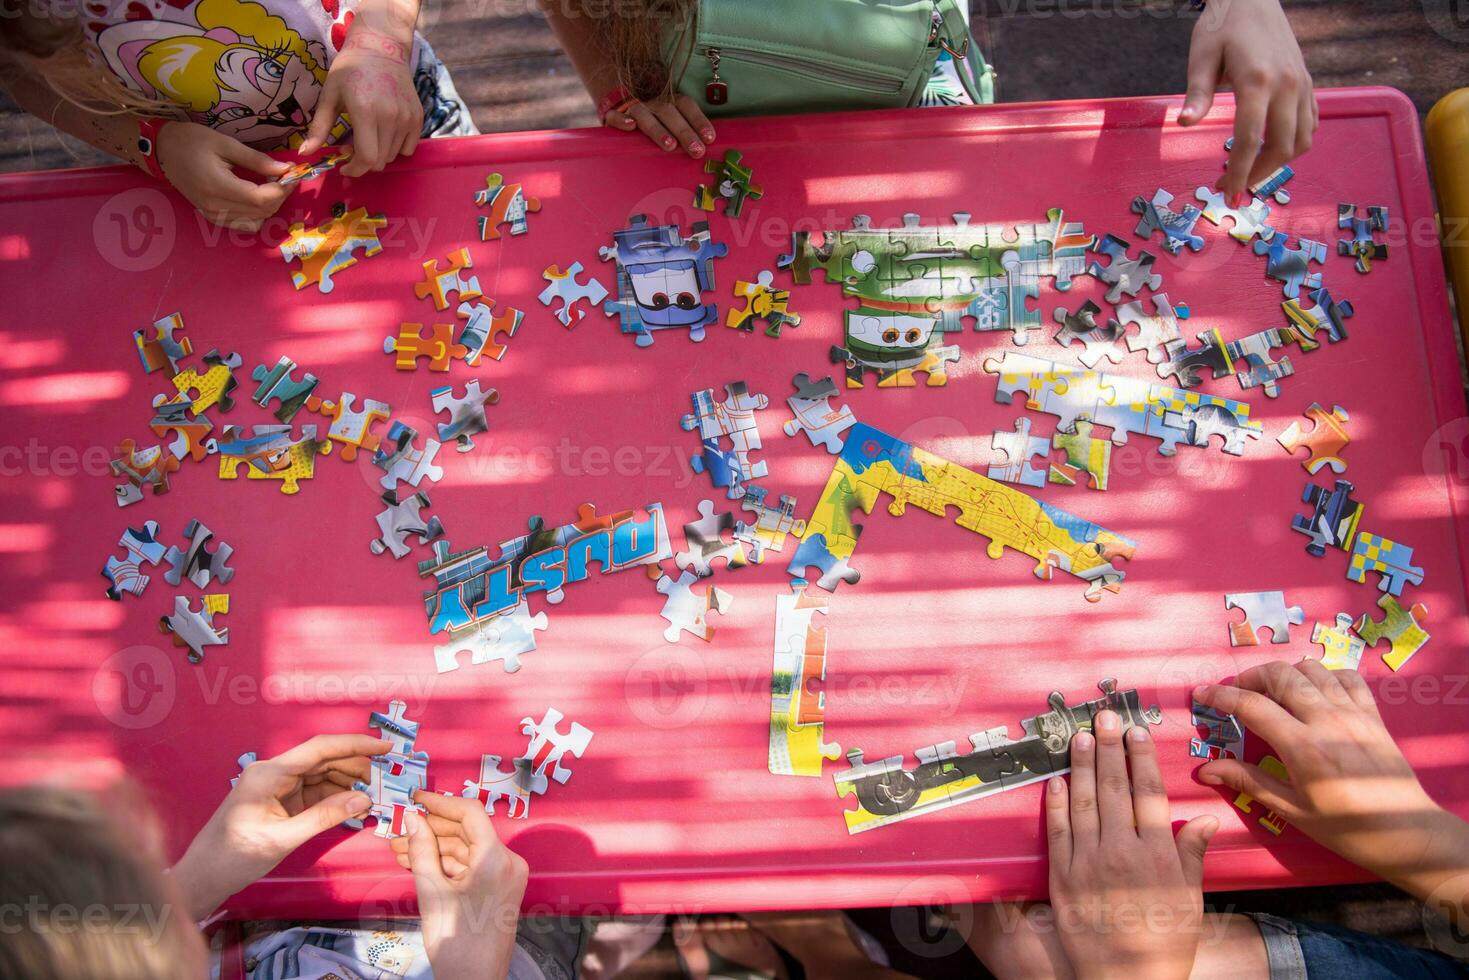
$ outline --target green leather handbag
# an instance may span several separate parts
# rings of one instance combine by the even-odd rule
[[[973,103],[993,103],[993,72],[970,39],[967,21],[955,0],[699,0],[694,24],[669,41],[669,60],[679,74],[678,90],[694,99],[709,116],[750,115],[919,106],[940,58],[952,58],[959,83]]]

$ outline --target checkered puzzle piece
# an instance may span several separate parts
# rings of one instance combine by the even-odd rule
[[[433,462],[441,446],[441,442],[431,439],[425,439],[424,448],[419,450],[414,444],[419,434],[416,430],[400,421],[395,421],[390,427],[386,441],[374,454],[372,463],[384,471],[384,476],[379,479],[384,490],[396,490],[396,484],[400,480],[416,488],[424,478],[437,483],[443,478],[443,470]]]
[[[1312,514],[1308,517],[1298,514],[1292,517],[1292,529],[1311,538],[1306,550],[1314,557],[1323,557],[1327,546],[1349,552],[1357,535],[1357,527],[1363,511],[1363,505],[1350,498],[1355,486],[1349,481],[1337,480],[1333,489],[1328,490],[1313,483],[1306,483],[1300,500],[1313,506]]]
[[[300,410],[313,400],[313,394],[319,382],[317,378],[308,372],[298,381],[291,376],[298,366],[290,357],[282,356],[274,367],[268,368],[263,364],[257,366],[252,373],[252,378],[259,384],[251,399],[254,403],[264,408],[273,400],[278,402],[274,415],[281,423],[289,423]]]
[[[161,617],[159,622],[160,632],[172,635],[174,645],[188,648],[188,658],[191,663],[200,663],[208,647],[228,645],[228,627],[215,628],[214,615],[229,613],[229,595],[224,594],[201,595],[199,610],[191,608],[189,597],[175,596],[173,613]]]
[[[172,375],[180,372],[179,363],[192,353],[192,344],[189,338],[182,336],[184,327],[181,314],[175,313],[156,320],[152,326],[152,336],[145,330],[133,331],[133,339],[146,374],[166,367]]]
[[[476,367],[483,356],[495,361],[501,361],[508,350],[508,342],[515,336],[525,316],[521,310],[506,306],[498,308],[484,302],[464,302],[457,307],[457,315],[466,321],[456,345],[463,348],[462,356],[467,366]]]
[[[658,579],[656,589],[666,598],[660,616],[670,624],[663,633],[666,642],[677,643],[682,632],[688,632],[706,642],[712,641],[716,629],[709,621],[709,615],[714,612],[724,614],[732,603],[732,596],[712,584],[698,591],[691,588],[699,579],[693,572],[683,571],[676,581],[665,574]]]
[[[1360,583],[1365,582],[1367,572],[1375,572],[1380,574],[1380,590],[1393,596],[1400,596],[1405,583],[1420,587],[1424,576],[1423,569],[1412,565],[1413,548],[1363,530],[1356,537],[1346,575],[1349,580]]]
[[[1329,413],[1318,403],[1313,402],[1303,414],[1314,423],[1309,431],[1303,432],[1299,422],[1294,422],[1276,439],[1289,455],[1302,448],[1308,449],[1308,458],[1302,461],[1303,466],[1312,476],[1328,465],[1337,475],[1345,472],[1346,464],[1339,455],[1350,440],[1345,430],[1350,416],[1342,406],[1334,406]]]
[[[992,434],[991,443],[994,451],[1004,454],[1005,462],[990,465],[986,474],[990,479],[1033,487],[1045,486],[1047,471],[1032,464],[1030,459],[1037,457],[1044,459],[1049,455],[1051,445],[1045,438],[1030,436],[1031,422],[1030,418],[1019,418],[1014,425],[1014,432],[998,431]]]
[[[528,759],[518,758],[512,761],[513,768],[507,772],[500,768],[502,756],[487,754],[482,755],[479,780],[465,780],[462,797],[480,800],[489,816],[495,815],[495,803],[500,800],[506,801],[506,816],[512,819],[525,819],[528,815],[530,800],[530,763]]]
[[[1195,253],[1204,247],[1204,239],[1192,232],[1201,214],[1199,208],[1185,204],[1181,212],[1173,210],[1169,207],[1175,196],[1160,187],[1150,200],[1138,196],[1131,202],[1131,210],[1141,217],[1134,234],[1146,241],[1156,231],[1163,235],[1163,247],[1172,255],[1178,255],[1185,246]]]
[[[830,376],[813,382],[806,373],[798,373],[792,378],[796,393],[786,399],[794,417],[783,424],[783,431],[789,438],[804,430],[812,445],[824,447],[829,454],[839,453],[843,447],[845,431],[857,422],[850,408],[844,405],[833,409],[829,400],[838,394],[838,389]]]
[[[395,354],[395,366],[397,370],[416,370],[419,358],[427,358],[429,371],[448,372],[452,360],[465,358],[469,350],[462,344],[454,340],[455,325],[451,323],[433,323],[427,336],[423,335],[423,323],[402,323],[398,335],[385,338],[383,346],[384,353]]]
[[[1266,256],[1266,276],[1282,283],[1283,294],[1290,299],[1297,298],[1303,286],[1309,290],[1319,289],[1322,284],[1320,274],[1310,272],[1311,265],[1324,263],[1326,256],[1325,244],[1307,239],[1299,239],[1295,248],[1289,248],[1289,236],[1284,233],[1273,233],[1267,236],[1263,235],[1253,243],[1253,250],[1257,256]]]
[[[1352,633],[1354,622],[1350,614],[1340,613],[1336,615],[1334,627],[1319,622],[1314,624],[1310,642],[1322,646],[1321,664],[1329,670],[1358,669],[1365,647],[1364,641]]]
[[[1094,368],[1104,358],[1114,363],[1121,362],[1124,353],[1115,345],[1124,335],[1125,329],[1117,320],[1109,320],[1104,324],[1099,324],[1095,317],[1102,309],[1091,300],[1086,300],[1074,314],[1064,307],[1059,307],[1053,311],[1053,317],[1060,327],[1053,338],[1064,347],[1080,341],[1084,348],[1077,358],[1085,367]]]
[[[124,593],[141,596],[151,578],[142,572],[143,565],[157,566],[167,556],[167,551],[158,539],[159,524],[155,521],[146,521],[142,528],[126,528],[117,543],[127,552],[122,559],[110,554],[101,573],[110,583],[105,593],[109,599],[120,602]]]
[[[1355,257],[1355,268],[1360,273],[1370,273],[1373,260],[1387,259],[1389,245],[1375,241],[1373,231],[1387,231],[1388,209],[1382,206],[1368,206],[1366,218],[1358,216],[1359,209],[1355,204],[1341,203],[1338,208],[1338,226],[1351,232],[1351,238],[1338,240],[1337,247],[1339,255]]]
[[[122,440],[119,448],[122,455],[109,463],[113,476],[122,477],[125,482],[115,485],[115,499],[118,507],[125,507],[143,500],[143,487],[152,487],[155,495],[166,493],[170,489],[169,474],[178,471],[180,460],[165,452],[162,446],[153,446],[139,450],[133,439]]]
[[[1110,233],[1097,242],[1093,250],[1107,257],[1109,261],[1104,265],[1094,260],[1087,267],[1088,273],[1110,287],[1104,296],[1107,302],[1117,304],[1123,294],[1136,297],[1144,287],[1155,292],[1162,285],[1163,277],[1152,270],[1157,257],[1141,249],[1136,260],[1127,256],[1128,241]]]
[[[567,329],[573,329],[587,314],[586,304],[600,306],[608,295],[606,287],[594,277],[587,278],[585,282],[579,281],[584,272],[581,262],[573,262],[565,271],[556,265],[547,266],[542,275],[547,284],[537,298],[542,305],[551,306],[555,300],[561,299],[561,307],[554,311],[557,318]]]
[[[439,439],[445,443],[454,439],[458,453],[468,452],[474,448],[473,435],[487,432],[489,428],[484,406],[497,404],[499,399],[498,391],[492,388],[487,391],[482,391],[478,380],[471,380],[465,385],[464,395],[454,395],[452,386],[447,385],[433,390],[430,395],[435,414],[449,414],[450,422],[438,424]]]
[[[1304,610],[1299,606],[1286,606],[1283,591],[1225,594],[1226,609],[1237,609],[1246,613],[1243,621],[1231,623],[1229,627],[1230,641],[1233,647],[1258,645],[1261,641],[1259,631],[1268,628],[1271,632],[1271,643],[1276,644],[1289,643],[1289,625],[1304,625]]]
[[[233,553],[232,546],[222,541],[216,542],[212,531],[195,518],[185,527],[184,538],[188,543],[186,551],[171,545],[162,556],[172,567],[164,574],[165,582],[177,588],[185,577],[197,588],[204,589],[216,580],[222,585],[231,581],[236,571],[226,565]]]
[[[376,518],[380,533],[379,537],[370,543],[370,550],[378,556],[390,551],[396,560],[410,554],[411,548],[407,538],[413,534],[419,535],[419,544],[427,544],[443,536],[445,529],[437,516],[426,520],[422,515],[422,508],[430,506],[430,498],[426,492],[420,491],[400,500],[395,491],[387,491],[379,497],[386,508]]]
[[[476,192],[474,199],[476,206],[490,208],[489,213],[478,217],[477,222],[481,241],[497,240],[501,237],[499,226],[509,224],[509,235],[518,236],[528,232],[528,214],[540,212],[542,204],[538,198],[527,195],[521,183],[505,181],[501,173],[490,173],[486,179],[486,189]]]
[[[466,277],[462,274],[473,266],[468,248],[460,248],[449,255],[450,264],[447,269],[440,269],[438,259],[432,259],[421,264],[425,278],[412,286],[417,299],[429,299],[438,311],[447,310],[450,304],[449,293],[456,293],[461,303],[483,296],[476,276]]]
[[[301,222],[290,225],[288,238],[279,247],[285,263],[300,261],[300,271],[291,273],[293,285],[299,290],[312,283],[317,284],[320,292],[329,293],[334,287],[333,275],[357,263],[354,251],[361,250],[364,257],[371,257],[383,251],[377,234],[387,223],[384,215],[369,216],[363,206],[350,211],[343,210],[317,229],[307,231]]]
[[[1390,595],[1379,596],[1378,605],[1385,614],[1382,620],[1374,620],[1365,614],[1356,621],[1354,628],[1367,645],[1375,645],[1386,638],[1392,647],[1381,659],[1395,672],[1412,656],[1429,641],[1430,637],[1422,625],[1428,614],[1426,606],[1417,602],[1406,610]]]
[[[381,438],[370,431],[374,423],[388,420],[392,408],[386,403],[366,398],[360,409],[356,407],[356,395],[344,391],[335,402],[313,398],[307,401],[307,409],[330,419],[326,433],[330,441],[340,446],[340,457],[349,463],[355,460],[359,450],[375,451],[380,444]]]
[[[734,296],[745,299],[745,306],[741,309],[730,309],[726,319],[726,326],[748,332],[753,332],[757,320],[763,320],[766,325],[764,332],[766,336],[779,338],[783,326],[798,327],[802,317],[789,311],[790,291],[772,288],[773,274],[767,270],[763,270],[758,274],[756,282],[738,281],[734,285]]]
[[[543,795],[548,787],[548,777],[563,785],[567,783],[573,772],[562,764],[567,753],[579,759],[587,749],[595,733],[578,722],[572,722],[565,734],[558,729],[565,716],[553,707],[547,709],[539,722],[528,716],[521,720],[521,733],[530,737],[523,758],[529,761],[530,773],[528,787],[533,792]]]
[[[530,613],[528,600],[522,598],[515,608],[497,616],[480,620],[464,630],[448,630],[449,642],[434,647],[436,671],[442,673],[458,669],[458,655],[469,652],[472,665],[499,661],[507,674],[520,669],[520,655],[536,651],[538,645],[536,633],[548,629],[549,621],[546,612]]]

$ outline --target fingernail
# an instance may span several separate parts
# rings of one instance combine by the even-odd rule
[[[704,151],[704,146],[698,139],[690,141],[688,145],[688,151],[692,154],[696,156],[702,155]]]
[[[675,148],[676,144],[675,140],[671,136],[663,138],[662,143],[663,147],[667,150],[671,150]]]
[[[1217,818],[1210,817],[1208,825],[1207,823],[1202,830],[1202,837],[1205,843],[1210,841],[1220,828],[1220,823]]]
[[[1230,198],[1230,208],[1238,209],[1243,202],[1244,198],[1243,192],[1237,192]]]
[[[1063,780],[1058,776],[1054,776],[1048,780],[1047,786],[1047,790],[1050,795],[1057,795],[1062,791],[1063,785]]]
[[[1116,714],[1108,710],[1104,710],[1097,715],[1095,719],[1095,726],[1100,730],[1110,732],[1116,730],[1118,727],[1119,720]]]
[[[369,798],[364,794],[359,793],[352,796],[347,803],[347,809],[349,814],[356,816],[365,812],[369,809],[371,804]]]
[[[715,138],[715,134],[711,127],[710,129],[706,129],[700,134],[705,143],[712,143]]]
[[[1209,685],[1200,685],[1193,688],[1192,696],[1196,701],[1206,698],[1209,694],[1211,689]]]
[[[404,810],[404,825],[410,836],[416,835],[419,825],[417,814],[415,810],[409,808]]]
[[[1073,748],[1084,751],[1092,749],[1094,741],[1093,736],[1087,732],[1080,732],[1073,737],[1072,744]]]
[[[1212,773],[1200,772],[1198,776],[1199,781],[1205,785],[1216,786],[1222,784],[1222,780],[1216,775]]]
[[[1150,736],[1146,726],[1138,725],[1128,729],[1128,736],[1132,742],[1143,743],[1148,741]]]

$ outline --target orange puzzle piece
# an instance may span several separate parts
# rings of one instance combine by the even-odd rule
[[[1340,453],[1350,441],[1345,428],[1350,417],[1344,408],[1335,405],[1329,413],[1318,403],[1313,402],[1303,414],[1315,423],[1309,433],[1303,433],[1299,422],[1294,422],[1277,438],[1277,442],[1289,453],[1294,454],[1299,448],[1307,448],[1310,454],[1302,463],[1309,473],[1314,475],[1327,465],[1337,474],[1344,473],[1347,463],[1340,458]]]
[[[402,323],[397,337],[389,336],[384,341],[384,352],[396,354],[395,366],[399,370],[416,370],[418,358],[429,358],[429,371],[448,372],[451,360],[465,357],[469,350],[461,344],[454,342],[455,325],[450,323],[434,323],[428,336],[423,335],[423,325],[419,323]]]
[[[448,269],[440,271],[438,259],[432,259],[422,264],[425,277],[423,281],[414,284],[414,294],[419,299],[430,298],[436,309],[442,311],[449,307],[449,294],[457,291],[459,300],[463,302],[482,296],[477,277],[463,278],[462,272],[472,267],[472,260],[468,248],[460,248],[450,256],[452,263]]]
[[[383,251],[377,232],[387,224],[385,215],[368,216],[364,206],[336,215],[333,219],[308,232],[302,223],[291,224],[288,238],[279,247],[285,261],[300,260],[301,270],[292,274],[293,285],[299,290],[311,283],[318,284],[320,292],[327,293],[333,289],[333,274],[356,263],[353,251],[361,248],[365,258]]]

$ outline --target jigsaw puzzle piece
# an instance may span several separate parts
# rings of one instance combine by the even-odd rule
[[[247,478],[251,480],[276,480],[282,482],[281,493],[291,495],[299,492],[299,481],[314,477],[315,457],[331,452],[331,441],[316,439],[317,426],[311,425],[301,426],[301,438],[293,439],[289,425],[254,426],[252,435],[246,436],[242,426],[226,426],[222,441],[212,442],[212,448],[219,456],[219,478],[223,480],[238,479],[238,465],[248,464]]]
[[[1406,611],[1392,595],[1379,596],[1378,605],[1386,615],[1380,620],[1373,620],[1365,613],[1355,622],[1354,628],[1366,644],[1374,646],[1386,638],[1392,647],[1381,659],[1396,673],[1431,638],[1421,623],[1426,620],[1428,612],[1425,604],[1415,603]]]
[[[565,718],[556,708],[548,708],[539,722],[528,716],[521,719],[521,732],[530,738],[523,758],[528,760],[530,769],[529,788],[535,793],[544,794],[548,786],[548,778],[564,785],[573,773],[562,763],[567,754],[580,759],[595,734],[580,723],[572,722],[564,734],[558,727]]]
[[[712,584],[698,591],[690,588],[699,578],[692,572],[684,570],[676,581],[665,574],[658,579],[657,591],[666,597],[660,616],[671,624],[663,631],[666,642],[677,643],[682,632],[687,632],[707,642],[712,641],[716,628],[708,621],[711,613],[726,613],[732,602],[732,596]]]
[[[1155,364],[1159,378],[1173,378],[1180,388],[1189,389],[1199,386],[1204,380],[1203,372],[1207,371],[1210,378],[1219,379],[1233,371],[1233,364],[1228,351],[1228,346],[1216,327],[1196,335],[1200,346],[1191,348],[1182,339],[1166,342],[1162,348],[1162,356]]]
[[[826,615],[829,601],[824,597],[812,594],[805,580],[797,579],[791,582],[791,595],[777,595],[775,639],[771,694],[771,714],[768,767],[773,774],[820,777],[823,761],[841,758],[840,745],[824,742],[824,692],[811,688],[825,680],[827,645],[826,627],[813,621],[816,614]]]
[[[755,282],[737,281],[734,285],[734,296],[745,299],[745,306],[741,309],[730,309],[726,319],[726,326],[752,333],[758,319],[766,323],[765,336],[779,338],[783,326],[798,327],[802,317],[788,311],[790,296],[789,290],[772,288],[773,274],[766,269],[759,273]]]
[[[1339,455],[1350,440],[1345,430],[1350,416],[1342,406],[1335,406],[1329,413],[1318,403],[1313,402],[1303,414],[1314,423],[1309,432],[1303,432],[1299,422],[1294,422],[1276,439],[1289,455],[1301,448],[1308,449],[1308,458],[1302,461],[1303,466],[1312,476],[1328,465],[1337,475],[1345,472],[1346,464]]]
[[[1283,591],[1265,592],[1226,594],[1224,598],[1227,609],[1237,609],[1246,613],[1243,621],[1230,624],[1229,630],[1231,647],[1258,645],[1261,641],[1259,630],[1267,628],[1271,630],[1273,644],[1289,643],[1289,625],[1304,625],[1304,610],[1299,606],[1286,606]]]
[[[1005,462],[989,466],[987,474],[990,479],[1036,487],[1045,486],[1047,471],[1031,464],[1031,458],[1039,457],[1043,459],[1049,455],[1051,445],[1045,438],[1030,436],[1031,420],[1023,417],[1015,421],[1014,432],[998,431],[992,434],[991,442],[993,451],[1004,454]]]
[[[196,610],[192,608],[188,597],[176,596],[174,600],[174,613],[160,617],[160,632],[172,635],[175,646],[187,647],[189,661],[196,664],[202,661],[206,648],[228,644],[228,627],[215,628],[213,620],[216,614],[227,614],[229,610],[229,597],[226,593],[200,596],[200,608]]]
[[[123,592],[141,596],[151,578],[141,571],[144,564],[156,566],[167,557],[167,551],[158,539],[159,524],[155,521],[145,521],[142,528],[127,528],[119,539],[118,545],[125,549],[126,557],[109,556],[101,573],[110,583],[105,593],[110,600],[121,601]]]
[[[1141,217],[1134,233],[1140,238],[1146,240],[1156,231],[1163,235],[1163,247],[1172,255],[1178,255],[1185,246],[1195,253],[1204,247],[1204,239],[1192,232],[1201,214],[1198,208],[1186,204],[1181,212],[1169,208],[1175,196],[1164,189],[1158,188],[1150,201],[1140,196],[1135,197],[1130,209]]]
[[[1248,243],[1257,236],[1273,235],[1275,230],[1265,223],[1271,214],[1271,207],[1257,197],[1252,197],[1249,205],[1241,209],[1231,208],[1220,192],[1204,186],[1196,188],[1196,199],[1204,205],[1201,211],[1202,216],[1213,224],[1222,225],[1226,217],[1233,222],[1229,232],[1230,236],[1241,243]]]
[[[387,403],[365,398],[361,409],[356,408],[356,395],[344,391],[335,402],[315,399],[308,400],[307,408],[330,419],[327,431],[328,438],[341,447],[340,455],[343,460],[350,462],[354,461],[359,450],[375,451],[380,444],[380,437],[370,432],[373,423],[389,419],[392,409]]]
[[[825,448],[828,453],[835,454],[841,451],[843,444],[843,435],[857,420],[847,405],[833,409],[829,400],[839,392],[830,376],[813,382],[806,373],[798,373],[792,379],[797,392],[786,399],[794,417],[783,424],[783,431],[790,438],[803,430],[813,445]]]
[[[530,800],[530,764],[528,759],[518,758],[512,761],[512,769],[508,772],[500,769],[501,755],[482,755],[479,780],[475,781],[465,780],[462,797],[481,801],[488,815],[494,815],[496,800],[506,800],[506,816],[512,819],[525,819],[528,815]]]
[[[1321,275],[1310,271],[1311,265],[1324,263],[1326,255],[1325,244],[1307,239],[1299,239],[1295,248],[1289,248],[1289,236],[1283,233],[1270,233],[1254,241],[1253,250],[1257,256],[1266,256],[1266,276],[1282,283],[1283,294],[1290,299],[1298,298],[1302,286],[1311,291],[1321,287]]]
[[[252,373],[252,378],[259,384],[251,400],[264,409],[272,399],[279,402],[274,414],[277,420],[283,423],[289,423],[299,411],[310,401],[319,382],[317,378],[308,372],[298,382],[290,376],[298,367],[290,357],[282,356],[273,368],[268,368],[263,364],[257,366]]]
[[[442,673],[458,669],[457,656],[469,651],[472,665],[501,661],[504,672],[511,673],[520,669],[520,655],[537,650],[537,632],[549,628],[549,619],[544,611],[531,615],[528,600],[522,598],[514,608],[502,614],[478,621],[463,629],[448,631],[450,642],[434,647],[436,671]]]
[[[165,439],[170,431],[177,433],[174,439],[166,444],[169,454],[180,461],[187,456],[198,463],[208,455],[208,437],[213,428],[213,423],[208,417],[201,415],[190,417],[191,403],[186,400],[172,400],[158,405],[150,426],[156,436]]]
[[[701,516],[698,520],[683,525],[687,550],[675,554],[675,563],[680,570],[691,570],[700,578],[712,576],[714,572],[712,561],[722,559],[729,570],[745,566],[747,562],[742,542],[734,537],[736,526],[735,516],[729,512],[715,514],[713,501],[707,499],[699,502],[698,509]],[[725,532],[729,532],[729,539],[725,539]]]
[[[224,357],[216,348],[203,355],[202,359],[207,369],[202,373],[191,368],[183,370],[174,376],[172,381],[179,394],[172,400],[161,394],[154,398],[153,407],[160,410],[165,403],[187,401],[191,411],[196,417],[217,404],[224,413],[234,408],[233,390],[238,383],[233,376],[233,370],[241,366],[242,360],[238,353]]]
[[[483,296],[476,276],[466,277],[462,274],[472,267],[472,258],[467,248],[462,247],[449,255],[449,267],[441,270],[437,258],[422,263],[424,278],[413,286],[415,296],[419,299],[429,299],[438,311],[447,310],[450,304],[449,293],[457,293],[459,302],[463,303]]]
[[[1246,439],[1260,439],[1263,430],[1261,424],[1250,420],[1249,404],[1217,396],[1178,390],[1155,384],[1152,389],[1152,397],[1156,403],[1153,410],[1155,418],[1160,416],[1166,435],[1151,424],[1146,433],[1166,439],[1159,451],[1170,456],[1173,445],[1172,432],[1183,432],[1185,444],[1200,447],[1208,447],[1211,435],[1221,437],[1221,451],[1233,455],[1242,455]]]
[[[1108,440],[1092,437],[1093,422],[1081,416],[1069,428],[1059,428],[1052,438],[1051,447],[1065,452],[1066,462],[1051,462],[1048,477],[1050,483],[1070,486],[1082,481],[1082,473],[1087,476],[1091,489],[1105,491],[1108,484],[1112,443]]]
[[[181,314],[175,313],[156,320],[152,326],[152,336],[145,330],[133,331],[133,339],[146,374],[166,367],[171,375],[177,375],[180,371],[179,363],[193,353],[190,338],[182,336],[184,327]]]
[[[746,490],[741,507],[757,516],[753,524],[740,521],[735,524],[734,538],[748,547],[748,560],[754,564],[762,564],[767,551],[782,552],[787,534],[794,534],[799,538],[806,533],[807,522],[795,518],[796,499],[792,496],[781,495],[778,508],[765,505],[767,491],[760,487],[752,487]]]
[[[593,276],[584,283],[578,280],[584,271],[581,262],[575,262],[564,271],[557,265],[548,266],[543,272],[543,277],[548,284],[539,295],[539,302],[549,307],[558,297],[562,302],[560,309],[554,311],[557,318],[567,329],[573,329],[587,314],[584,303],[594,306],[601,305],[608,295],[606,287]]]
[[[236,571],[226,565],[233,553],[233,546],[221,541],[215,543],[213,532],[195,518],[185,527],[184,536],[188,543],[187,551],[181,550],[176,546],[170,546],[162,557],[172,566],[163,577],[172,586],[179,587],[183,578],[187,578],[196,588],[206,589],[214,579],[221,584],[229,584]]]
[[[1190,740],[1189,757],[1211,760],[1226,759],[1244,760],[1245,731],[1234,715],[1220,712],[1212,707],[1194,701],[1191,708],[1191,723],[1204,734]]]
[[[1354,315],[1354,307],[1349,300],[1335,301],[1327,288],[1322,287],[1311,291],[1308,295],[1316,305],[1308,309],[1302,308],[1298,299],[1287,299],[1282,304],[1282,308],[1291,324],[1281,332],[1288,342],[1296,343],[1304,354],[1319,349],[1318,333],[1323,333],[1328,343],[1335,343],[1347,338],[1345,319]]]
[[[1109,320],[1104,324],[1097,324],[1096,316],[1102,309],[1091,300],[1086,300],[1074,315],[1066,307],[1059,307],[1053,311],[1054,320],[1061,326],[1054,336],[1055,340],[1063,346],[1069,346],[1079,341],[1085,349],[1077,358],[1086,368],[1094,368],[1104,358],[1114,363],[1122,361],[1123,353],[1115,344],[1125,335],[1125,329],[1117,320]]]
[[[1358,669],[1365,647],[1364,641],[1352,633],[1354,622],[1350,614],[1340,613],[1336,615],[1334,628],[1319,622],[1314,624],[1310,641],[1323,647],[1320,663],[1329,670]]]
[[[433,462],[442,444],[434,439],[425,439],[423,450],[413,446],[419,435],[416,430],[400,421],[395,421],[390,427],[385,446],[381,446],[374,454],[372,462],[385,472],[379,483],[386,490],[396,490],[396,483],[400,480],[416,488],[424,478],[436,483],[442,479],[444,471]]]
[[[1355,267],[1360,274],[1370,273],[1372,261],[1386,259],[1388,255],[1388,245],[1374,240],[1373,231],[1387,231],[1388,209],[1382,206],[1368,206],[1366,218],[1358,216],[1359,209],[1355,204],[1341,203],[1338,208],[1338,227],[1351,231],[1351,238],[1338,240],[1337,245],[1339,255],[1356,257]]]
[[[438,424],[439,439],[443,442],[456,441],[456,450],[461,453],[474,449],[473,435],[487,432],[489,428],[484,405],[494,405],[498,403],[499,397],[497,390],[492,388],[487,391],[482,391],[478,380],[471,380],[466,384],[463,396],[454,395],[452,386],[444,386],[433,390],[430,395],[434,411],[439,414],[448,413],[451,421]]]
[[[423,336],[423,325],[419,323],[402,323],[398,335],[385,338],[383,348],[385,353],[395,354],[395,367],[399,370],[416,370],[419,358],[429,359],[428,370],[447,372],[453,359],[466,357],[468,350],[463,344],[454,341],[454,323],[433,323],[427,336]]]
[[[1186,305],[1173,306],[1165,293],[1150,297],[1154,307],[1152,314],[1145,311],[1141,300],[1135,300],[1115,306],[1116,316],[1125,329],[1128,325],[1137,326],[1137,331],[1126,333],[1126,346],[1130,352],[1145,351],[1148,362],[1157,365],[1166,359],[1165,344],[1182,339],[1177,321],[1189,318],[1190,312]]]
[[[1405,583],[1420,587],[1424,576],[1423,569],[1412,565],[1413,548],[1363,530],[1356,536],[1346,574],[1349,580],[1360,583],[1365,582],[1367,572],[1380,573],[1380,590],[1392,596],[1400,596]]]
[[[315,161],[301,161],[292,164],[288,170],[276,179],[276,183],[284,188],[318,178],[352,159],[355,151],[350,145],[338,150],[336,150]]]
[[[704,173],[717,175],[713,185],[701,185],[695,189],[693,207],[712,213],[717,202],[724,201],[724,215],[733,219],[740,216],[746,200],[757,200],[763,198],[763,190],[760,185],[752,183],[752,170],[742,164],[742,154],[740,150],[731,149],[726,151],[722,159],[707,159],[704,164]]]
[[[1230,366],[1236,371],[1236,379],[1242,389],[1247,390],[1258,386],[1271,398],[1279,397],[1279,379],[1293,375],[1294,369],[1289,359],[1283,356],[1278,362],[1271,357],[1271,350],[1285,345],[1286,341],[1282,338],[1281,331],[1271,328],[1228,342],[1224,348]]]
[[[486,179],[486,189],[476,192],[474,200],[476,206],[490,208],[489,214],[479,216],[477,222],[481,241],[498,240],[500,236],[499,225],[509,224],[509,235],[518,236],[528,232],[528,213],[539,213],[542,205],[539,199],[526,194],[522,184],[517,182],[506,182],[501,173],[490,173]]]
[[[1306,550],[1315,557],[1323,557],[1328,546],[1349,552],[1357,535],[1357,527],[1363,512],[1363,505],[1350,497],[1355,485],[1348,481],[1337,480],[1333,489],[1328,490],[1313,483],[1306,483],[1300,500],[1313,506],[1311,516],[1294,515],[1292,519],[1292,529],[1311,538]]]
[[[457,309],[458,316],[467,320],[456,345],[464,349],[462,356],[468,366],[477,367],[482,356],[495,361],[501,361],[508,350],[508,343],[518,330],[524,318],[523,312],[512,307],[505,307],[502,312],[495,312],[491,305],[481,302],[460,304]]]
[[[178,471],[180,460],[165,452],[161,446],[153,446],[139,450],[133,440],[127,439],[122,441],[119,447],[121,455],[110,463],[110,468],[114,476],[121,477],[125,482],[115,486],[116,506],[123,507],[139,502],[143,499],[143,488],[151,486],[155,495],[166,493],[170,489],[169,474]]]
[[[1281,781],[1289,782],[1289,775],[1285,766],[1275,756],[1267,755],[1259,760],[1258,765],[1261,770]],[[1288,825],[1282,816],[1274,810],[1268,810],[1257,822],[1272,834],[1279,836]],[[1252,806],[1255,801],[1248,793],[1240,792],[1232,804],[1245,813],[1252,813]]]
[[[411,548],[407,540],[410,534],[418,534],[420,544],[427,544],[445,535],[445,529],[437,516],[425,521],[421,513],[422,508],[430,506],[430,498],[426,492],[420,491],[400,501],[395,491],[386,491],[380,498],[386,509],[377,515],[376,519],[380,532],[379,537],[370,543],[370,550],[378,556],[390,550],[396,560],[410,554]]]
[[[354,251],[361,250],[364,257],[371,257],[383,251],[377,232],[386,226],[385,215],[368,216],[364,206],[352,210],[338,209],[331,220],[309,232],[302,223],[291,224],[287,238],[279,247],[286,264],[299,259],[301,269],[291,275],[293,284],[298,291],[311,283],[317,284],[321,293],[330,293],[334,287],[333,275],[357,263]]]
[[[1109,261],[1105,266],[1094,260],[1087,267],[1087,273],[1110,286],[1105,296],[1107,302],[1117,304],[1124,293],[1135,298],[1144,287],[1155,292],[1162,286],[1163,276],[1152,271],[1156,256],[1140,249],[1137,259],[1130,259],[1127,254],[1129,245],[1127,241],[1113,234],[1108,234],[1097,242],[1094,251],[1108,257]]]

